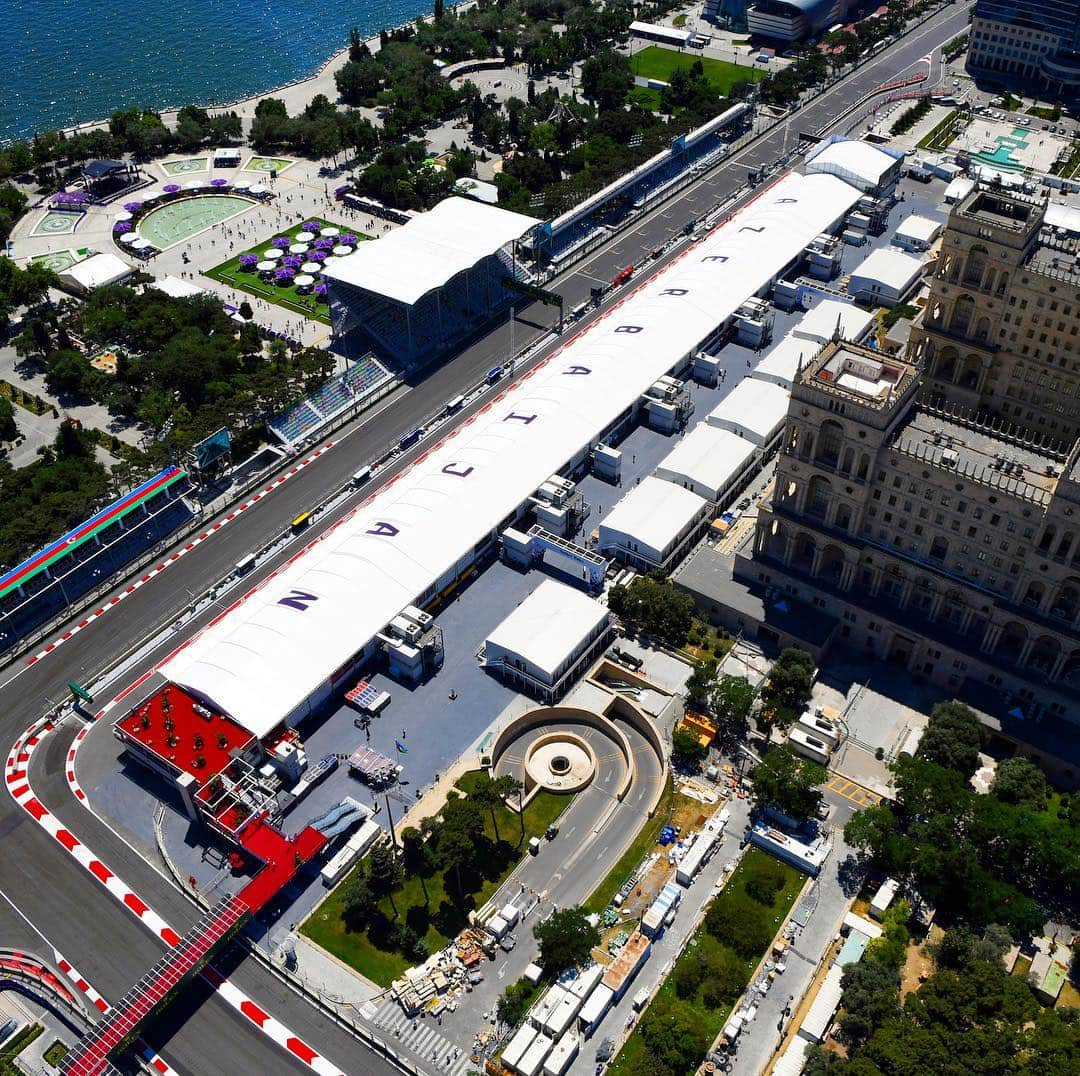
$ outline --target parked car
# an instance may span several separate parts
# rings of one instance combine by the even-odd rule
[[[639,658],[631,653],[619,647],[613,647],[611,651],[611,656],[617,661],[634,671],[639,671],[643,665],[643,661]]]

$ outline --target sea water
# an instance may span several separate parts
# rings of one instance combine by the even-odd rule
[[[0,69],[5,72],[0,97],[0,141],[29,136],[38,130],[53,129],[104,118],[115,108],[134,106],[162,109],[190,103],[222,103],[267,90],[314,73],[331,55],[345,47],[353,24],[367,37],[431,10],[431,0],[87,0],[11,0],[0,5],[6,16],[0,43]]]

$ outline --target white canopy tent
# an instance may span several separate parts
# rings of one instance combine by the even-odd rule
[[[714,504],[719,503],[749,470],[758,454],[756,446],[734,433],[710,425],[706,422],[699,422],[690,431],[658,465],[655,472],[657,477],[676,484],[695,493]]]
[[[792,331],[793,336],[820,344],[830,340],[837,331],[841,338],[857,343],[875,321],[874,314],[851,303],[833,299],[827,299],[815,304],[795,326]]]
[[[833,177],[789,175],[578,336],[471,422],[424,455],[422,460],[342,521],[163,666],[164,676],[202,696],[260,737],[288,717],[302,717],[313,696],[351,663],[405,605],[426,603],[471,564],[477,545],[493,534],[544,481],[582,455],[659,378],[683,362],[750,296],[776,277],[817,234],[838,224],[859,198],[858,191]],[[380,248],[390,236],[361,247]]]
[[[88,294],[97,288],[122,281],[133,273],[133,269],[119,257],[109,252],[100,252],[76,263],[59,274],[61,283],[79,294]]]
[[[790,390],[768,381],[745,378],[707,417],[707,422],[719,428],[729,430],[748,440],[764,450],[779,436],[787,415],[790,399]]]

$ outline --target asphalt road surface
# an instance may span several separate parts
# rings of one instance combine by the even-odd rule
[[[519,348],[551,322],[550,310],[535,306],[519,312],[516,326],[503,325],[397,397],[376,416],[335,436],[335,447],[203,544],[33,666],[18,660],[0,672],[0,748],[5,756],[16,736],[49,706],[65,696],[67,681],[93,682],[102,671],[189,605],[191,593],[202,593],[245,554],[284,530],[289,520],[344,483],[356,469],[507,355],[512,334]],[[161,946],[6,796],[0,798],[0,888],[109,1000],[115,1002],[161,954]],[[967,7],[948,8],[800,111],[784,129],[773,131],[651,213],[550,286],[562,292],[568,309],[588,296],[590,288],[668,240],[689,219],[696,218],[740,188],[748,172],[779,159],[800,131],[816,132],[873,87],[926,67],[919,59],[966,27]],[[305,1071],[215,997],[194,989],[147,1038],[185,1073]],[[173,887],[68,797],[62,774],[63,749],[58,738],[36,762],[33,781],[46,801],[87,844],[179,928],[191,921],[191,909]],[[344,1071],[380,1075],[390,1067],[346,1035],[250,959],[242,959],[232,974],[237,984]],[[159,660],[213,614],[209,611],[194,619],[146,659],[146,665]],[[407,456],[379,475],[365,495],[409,463]],[[332,523],[344,509],[324,514],[309,537]],[[653,266],[659,269],[682,248],[678,246]],[[272,561],[251,577],[251,584],[276,565]]]

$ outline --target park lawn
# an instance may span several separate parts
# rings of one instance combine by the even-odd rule
[[[44,1051],[43,1058],[46,1063],[55,1067],[58,1067],[61,1061],[67,1056],[69,1049],[63,1042],[57,1039]]]
[[[298,224],[288,229],[268,235],[266,239],[238,253],[224,262],[206,271],[205,275],[238,290],[265,300],[326,324],[330,324],[328,304],[317,299],[313,294],[300,295],[293,286],[281,286],[263,281],[256,271],[241,270],[240,257],[245,254],[258,254],[269,247],[272,239],[279,235],[299,236],[303,234]],[[306,218],[319,221],[323,226],[333,226],[356,235],[363,241],[372,238],[350,227],[318,217]]]
[[[492,854],[486,857],[478,873],[463,874],[464,906],[453,900],[453,876],[444,877],[437,869],[423,876],[409,874],[392,894],[378,903],[388,922],[404,921],[426,941],[431,952],[441,949],[467,925],[468,912],[481,907],[496,892],[523,856],[530,836],[541,836],[571,802],[571,796],[541,791],[524,807],[525,838],[521,842],[521,822],[517,813],[503,806],[495,811],[500,841],[496,843],[490,812],[485,812],[485,834],[491,842]],[[312,914],[301,928],[302,933],[379,986],[387,987],[415,962],[371,935],[371,930],[351,931],[344,919],[344,898],[351,873]],[[465,793],[474,786],[482,771],[467,772],[456,784]],[[423,897],[425,884],[429,901]]]
[[[670,973],[650,1003],[675,1006],[688,1006],[699,1024],[706,1032],[711,1043],[721,1032],[734,1007],[734,1002],[714,1010],[703,1003],[700,990],[692,997],[680,1000],[675,988],[675,972],[683,962],[696,958],[698,952],[727,950],[726,945],[709,934],[703,922],[691,937],[677,959]],[[777,892],[771,905],[763,911],[774,918],[779,929],[806,882],[806,875],[752,846],[745,853],[724,890],[736,888],[749,900],[743,888],[750,866],[761,859],[780,863],[784,876],[784,884]],[[609,1067],[608,1076],[629,1076],[642,1070],[654,1067],[643,1039],[636,1026]],[[746,961],[747,984],[764,953]],[[638,1025],[644,1017],[646,1010],[639,1016]]]
[[[670,819],[674,797],[674,784],[669,774],[666,786],[654,815],[645,822],[635,839],[583,905],[589,913],[600,913],[605,909],[632,872],[656,843],[663,827]]]
[[[718,60],[693,53],[683,53],[655,45],[647,47],[634,55],[631,61],[634,74],[644,78],[669,82],[673,72],[679,68],[689,69],[695,62],[701,62],[706,79],[722,93],[727,95],[735,83],[743,80],[760,81],[767,73],[751,65],[744,65]]]
[[[632,104],[646,110],[656,112],[660,111],[662,104],[662,98],[660,90],[636,85],[627,95],[627,100]]]

